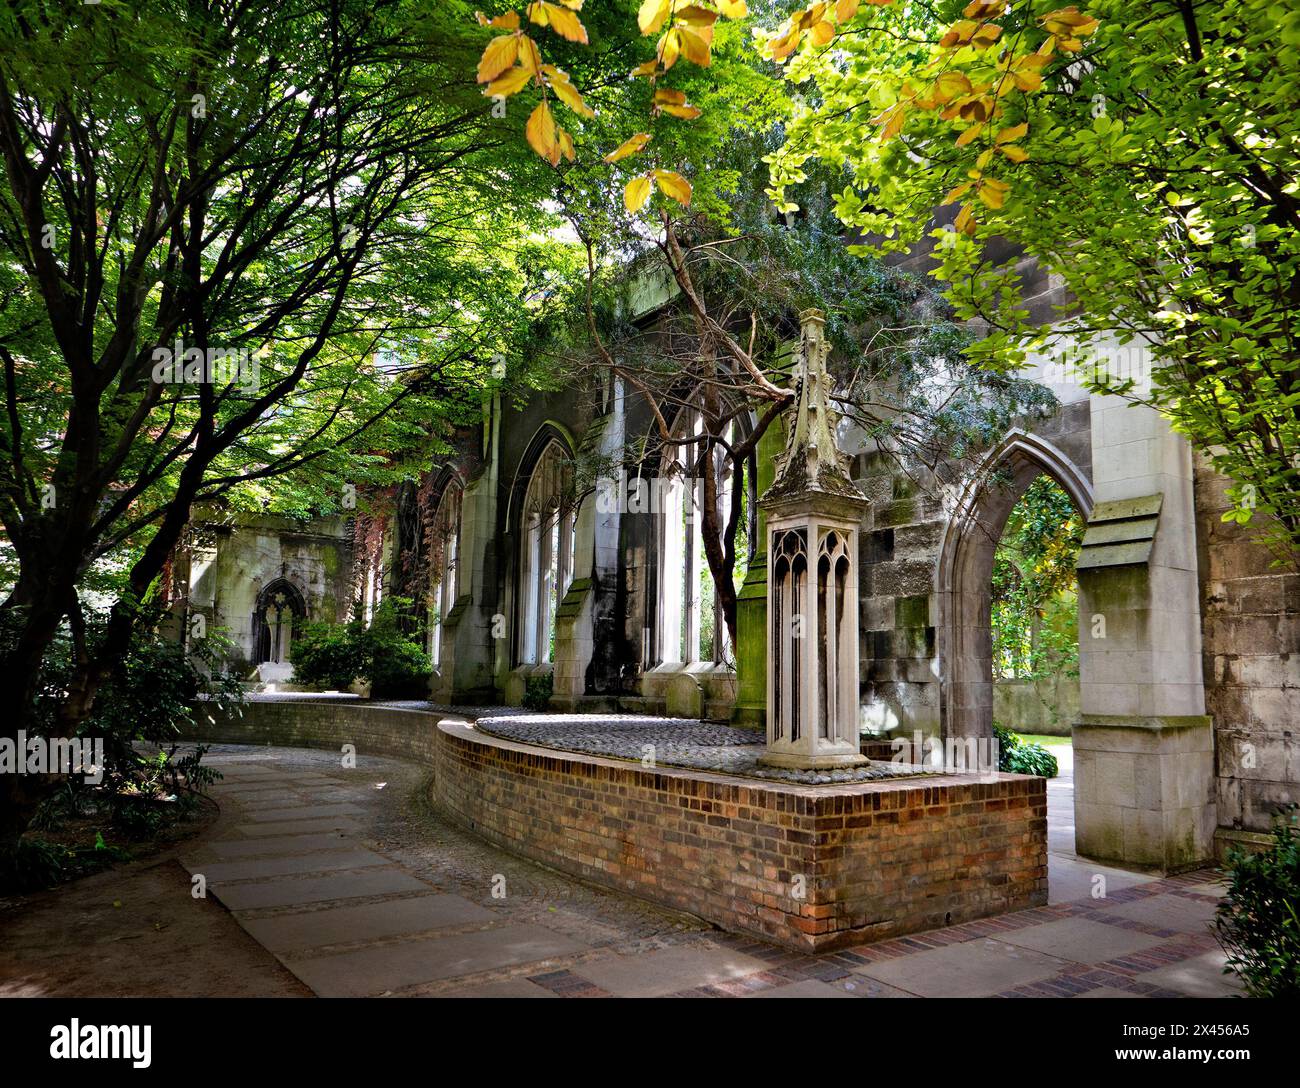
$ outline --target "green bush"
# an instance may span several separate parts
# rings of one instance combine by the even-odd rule
[[[1041,776],[1047,778],[1056,777],[1059,772],[1058,762],[1048,749],[1039,744],[1025,741],[1019,735],[995,722],[993,726],[995,736],[999,745],[999,771],[1010,773]]]
[[[342,624],[308,623],[291,645],[290,656],[296,682],[346,691],[354,680],[369,680],[372,698],[427,698],[432,665],[419,642],[403,629],[404,606],[410,603],[401,598],[388,598],[376,609],[368,627],[358,619]]]
[[[1231,849],[1228,860],[1228,891],[1217,912],[1215,924],[1217,936],[1228,957],[1226,970],[1237,974],[1251,997],[1300,997],[1300,906],[1300,839],[1296,825],[1297,806],[1291,804],[1275,820],[1272,843],[1267,849],[1255,852]]]
[[[152,838],[168,824],[191,815],[199,801],[198,792],[221,776],[202,762],[206,747],[177,758],[180,731],[193,731],[197,705],[219,709],[233,706],[243,698],[238,677],[221,669],[232,647],[218,631],[186,648],[159,634],[163,612],[148,613],[125,653],[98,690],[92,714],[80,724],[79,735],[90,742],[103,741],[103,779],[89,782],[81,772],[64,777],[41,802],[30,823],[31,834],[0,857],[0,890],[31,890],[100,869],[127,855],[115,847],[85,843],[44,841],[39,833],[61,831],[64,838],[82,834],[90,827],[114,828],[128,838]],[[73,667],[75,649],[65,631],[61,632],[42,665],[32,732],[47,737],[59,736],[58,714]],[[86,643],[92,651],[105,634],[105,616],[88,612],[84,617]],[[8,628],[0,630],[0,641],[9,636]]]
[[[545,711],[549,709],[549,702],[554,690],[554,679],[552,673],[548,672],[531,676],[527,679],[525,693],[522,700],[522,706],[526,709],[537,711]]]
[[[347,690],[353,681],[365,671],[362,641],[363,627],[355,621],[347,624],[337,625],[320,622],[305,622],[295,636],[290,647],[290,661],[293,666],[295,681],[301,684],[339,690]]]

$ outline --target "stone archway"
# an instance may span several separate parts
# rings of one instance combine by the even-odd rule
[[[253,647],[256,665],[288,665],[290,647],[296,629],[307,616],[305,600],[299,589],[282,576],[267,584],[258,595],[253,616]]]
[[[995,552],[1012,509],[1038,475],[1047,474],[1065,490],[1086,520],[1093,506],[1093,485],[1087,475],[1056,445],[1037,435],[1016,429],[989,453],[958,494],[943,536],[936,577],[938,617],[936,636],[940,685],[940,720],[943,737],[992,736],[993,700],[991,615],[991,582]]]

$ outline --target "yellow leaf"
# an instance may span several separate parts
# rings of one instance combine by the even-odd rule
[[[665,72],[673,66],[681,52],[681,33],[678,29],[674,28],[668,31],[661,39],[658,46],[658,54],[659,60]]]
[[[531,21],[540,25],[549,26],[558,34],[568,40],[584,44],[588,44],[588,36],[584,26],[572,10],[550,2],[534,2],[529,5],[528,14]]]
[[[681,21],[694,26],[711,26],[718,19],[718,13],[695,4],[689,4],[676,11],[676,18]]]
[[[1012,79],[1016,87],[1025,92],[1029,93],[1040,89],[1042,85],[1042,78],[1039,73],[1031,71],[1012,72]]]
[[[489,19],[480,12],[476,13],[476,18],[481,26],[489,26],[502,29],[517,30],[520,25],[519,13],[511,11]]]
[[[963,15],[971,19],[986,19],[1002,14],[1005,9],[1005,0],[972,0],[963,11]]]
[[[679,90],[667,88],[660,88],[656,90],[654,97],[654,103],[659,104],[669,103],[676,104],[684,104],[686,100],[686,94]]]
[[[992,209],[997,210],[1004,206],[1006,195],[1010,187],[1007,183],[989,178],[981,180],[977,190],[980,200]]]
[[[562,128],[558,130],[558,134],[561,151],[565,158],[571,163],[575,161],[575,152],[574,143],[571,134]]]
[[[1020,163],[1028,160],[1029,156],[1027,152],[1018,145],[1011,144],[1002,146],[998,148],[999,152],[1011,161],[1015,163]]]
[[[649,77],[655,74],[658,64],[657,60],[651,60],[640,65],[629,74],[633,77]]]
[[[974,235],[977,224],[970,205],[964,205],[954,221],[954,228],[959,232],[969,235]]]
[[[970,80],[964,73],[953,71],[947,71],[940,74],[936,79],[934,88],[936,96],[942,101],[947,101],[961,94],[968,94],[973,90]]]
[[[1002,26],[995,24],[985,24],[973,35],[972,43],[982,48],[986,48],[995,43],[1002,33]]]
[[[647,36],[657,33],[661,28],[671,12],[672,0],[644,0],[638,14],[638,25],[643,36]]]
[[[553,166],[558,165],[561,152],[554,118],[546,101],[541,101],[529,118],[525,131],[527,140],[538,155],[548,160]]]
[[[519,63],[534,75],[540,75],[542,62],[539,50],[534,39],[522,34],[519,38]]]
[[[955,146],[962,147],[972,142],[980,133],[984,127],[982,123],[978,123],[971,126],[962,132],[955,142]]]
[[[968,20],[961,20],[953,24],[939,41],[940,48],[948,49],[963,45],[969,42],[978,28],[978,24]]]
[[[711,63],[711,40],[712,28],[701,28],[697,30],[683,26],[679,30],[682,55],[691,62],[701,67],[709,67]]]
[[[692,196],[692,187],[688,181],[680,175],[672,171],[657,169],[654,173],[655,180],[663,193],[684,206],[689,206]]]
[[[735,19],[744,18],[748,13],[747,0],[717,0],[717,6],[722,15],[729,19]]]
[[[900,134],[904,126],[906,118],[906,108],[901,102],[884,112],[878,120],[883,123],[880,139],[882,143],[887,142]]]
[[[516,93],[529,83],[534,77],[523,67],[517,66],[499,78],[488,84],[483,90],[483,94],[489,97],[508,97]]]
[[[810,36],[815,45],[823,47],[830,43],[835,37],[835,30],[832,24],[826,21],[822,21],[811,28]]]
[[[1022,124],[1005,128],[999,131],[995,139],[995,144],[1011,143],[1025,136],[1028,131],[1028,126],[1026,122]]]
[[[645,175],[639,175],[631,180],[626,186],[624,194],[625,207],[629,213],[635,214],[644,206],[650,195],[651,189],[651,178]]]
[[[836,9],[836,21],[843,23],[853,18],[857,13],[859,9],[859,0],[837,0]]]
[[[668,104],[660,107],[663,112],[682,119],[693,120],[702,115],[702,110],[696,106]]]
[[[633,136],[626,141],[617,149],[604,157],[604,161],[608,163],[616,162],[638,152],[650,142],[651,138],[650,134],[640,133]]]
[[[477,81],[481,83],[489,82],[514,65],[518,54],[518,46],[519,38],[515,35],[509,34],[495,38],[489,42],[483,53],[478,66]]]
[[[555,73],[550,80],[550,85],[560,100],[571,109],[583,116],[594,117],[596,112],[586,104],[577,88],[571,83],[567,74],[557,69],[551,69]]]
[[[944,205],[952,203],[959,199],[972,188],[972,182],[965,182],[955,187],[945,196],[941,202]]]

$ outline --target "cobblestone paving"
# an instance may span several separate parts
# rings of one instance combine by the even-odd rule
[[[805,784],[845,783],[921,775],[925,771],[892,763],[832,771],[791,770],[762,767],[758,762],[764,743],[761,733],[706,721],[637,715],[531,714],[517,712],[508,716],[488,715],[475,717],[475,727],[483,732],[517,742],[557,749],[678,767]]]
[[[1040,908],[814,957],[710,929],[705,923],[582,882],[506,854],[444,820],[428,803],[428,771],[405,762],[370,757],[349,770],[333,752],[217,744],[206,758],[226,776],[213,790],[223,815],[183,859],[192,873],[212,872],[208,893],[219,901],[280,904],[233,909],[240,924],[318,994],[539,997],[660,996],[711,997],[1120,996],[1203,996],[1235,992],[1207,924],[1220,892],[1210,871],[1124,886],[1129,875],[1092,866],[1112,890]]]

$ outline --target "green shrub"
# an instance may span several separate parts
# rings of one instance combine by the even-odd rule
[[[554,679],[552,673],[548,672],[528,677],[522,703],[524,708],[536,711],[545,711],[549,709],[549,702],[554,690]]]
[[[1296,825],[1296,805],[1286,807],[1274,822],[1272,843],[1267,849],[1255,852],[1231,849],[1228,860],[1228,891],[1217,912],[1215,924],[1217,936],[1228,957],[1226,970],[1237,974],[1251,997],[1300,997],[1300,868],[1300,839]]]
[[[364,630],[358,621],[346,624],[337,625],[321,622],[305,622],[296,633],[290,647],[290,661],[293,666],[295,681],[301,684],[345,691],[365,671],[361,636]]]
[[[999,745],[999,770],[1005,773],[1033,775],[1049,778],[1056,777],[1059,772],[1058,762],[1048,749],[1038,743],[1026,742],[1019,735],[995,722],[993,726],[995,736]]]
[[[289,648],[296,682],[346,691],[354,680],[369,680],[372,698],[427,698],[432,665],[419,642],[403,629],[404,606],[410,603],[401,598],[388,598],[376,609],[368,627],[358,619],[343,624],[307,623]]]

